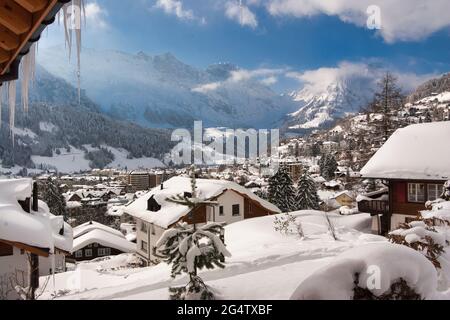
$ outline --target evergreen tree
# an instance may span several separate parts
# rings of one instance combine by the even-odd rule
[[[51,213],[58,216],[63,216],[66,221],[67,219],[67,211],[66,202],[62,192],[59,186],[49,177],[44,183],[41,183],[39,188],[40,192],[40,198],[47,204],[49,208]]]
[[[320,199],[318,195],[316,186],[314,181],[306,170],[302,175],[298,183],[296,195],[296,204],[297,210],[318,210],[320,203]]]
[[[325,179],[330,180],[334,179],[336,170],[337,170],[338,165],[336,160],[334,156],[330,154],[324,154],[319,161],[319,163],[321,174]]]
[[[294,187],[293,182],[287,171],[285,167],[280,167],[277,173],[269,179],[268,196],[268,200],[279,208],[283,212],[287,212],[295,210],[295,191]]]
[[[165,262],[172,265],[171,271],[171,275],[174,279],[178,275],[186,272],[189,276],[189,282],[187,286],[170,288],[171,300],[213,300],[214,296],[210,289],[197,274],[197,270],[205,268],[210,269],[214,269],[215,267],[224,268],[222,261],[224,256],[231,256],[225,246],[221,237],[223,233],[223,224],[211,223],[198,228],[194,226],[184,223],[166,231],[156,245],[157,253],[163,258]]]
[[[223,234],[224,236],[223,224],[217,223],[211,223],[198,228],[196,224],[190,225],[184,223],[166,231],[156,245],[156,250],[155,254],[160,255],[167,263],[172,265],[172,269],[171,274],[173,278],[182,273],[187,273],[190,280],[186,287],[180,287],[170,288],[171,299],[176,300],[194,299],[209,300],[214,300],[214,295],[197,274],[197,270],[203,268],[212,269],[216,267],[224,268],[223,264],[225,256],[231,256],[227,250],[223,242]],[[195,166],[191,166],[191,193],[168,198],[167,201],[190,207],[191,216],[200,205],[217,205],[217,202],[209,201],[203,201],[197,198],[196,185],[196,173]]]

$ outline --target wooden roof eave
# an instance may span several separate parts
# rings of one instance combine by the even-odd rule
[[[49,249],[35,247],[23,243],[10,241],[6,240],[0,239],[0,242],[4,243],[11,246],[19,248],[42,257],[49,257],[50,253]]]
[[[7,81],[17,80],[19,75],[19,67],[21,59],[29,52],[31,46],[40,39],[41,34],[45,29],[49,25],[55,21],[55,17],[64,4],[68,3],[71,0],[49,0],[49,2],[40,16],[34,23],[31,28],[22,39],[19,46],[13,52],[10,58],[0,70],[0,86]]]

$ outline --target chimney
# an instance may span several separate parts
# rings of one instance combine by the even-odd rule
[[[37,212],[39,208],[38,207],[38,183],[36,182],[33,183],[32,200],[32,210],[35,212]]]

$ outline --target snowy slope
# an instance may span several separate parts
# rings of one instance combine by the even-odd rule
[[[298,216],[304,227],[308,239],[300,240],[297,235],[282,235],[273,229],[274,216],[251,219],[226,226],[225,241],[232,257],[227,259],[226,268],[200,272],[201,277],[211,286],[216,289],[220,299],[268,299],[273,300],[288,299],[300,283],[315,271],[330,263],[335,256],[352,248],[366,244],[386,240],[380,237],[362,233],[354,228],[364,230],[370,226],[370,216],[363,214],[349,217],[335,216],[331,217],[338,230],[339,241],[333,241],[327,231],[326,221],[322,213],[317,211],[304,211],[293,214]],[[174,280],[170,279],[170,268],[165,264],[139,269],[127,269],[123,267],[128,258],[124,256],[110,260],[79,264],[76,271],[59,274],[55,277],[56,287],[49,286],[41,299],[48,299],[54,291],[69,289],[58,298],[65,299],[168,299],[168,286],[184,285],[187,280],[184,276]]]
[[[92,169],[90,161],[86,159],[86,151],[71,146],[70,152],[63,148],[59,149],[58,154],[54,151],[52,157],[46,156],[32,156],[31,158],[33,162],[38,168],[44,169],[56,169],[62,173],[74,173],[82,171],[88,171]],[[160,160],[151,157],[133,158],[128,159],[129,152],[123,149],[117,149],[103,144],[102,147],[110,151],[114,156],[114,160],[105,167],[110,168],[134,170],[145,168],[166,167]],[[88,145],[83,146],[89,151],[95,151],[100,149],[98,148],[93,148]]]
[[[231,64],[218,64],[202,70],[186,65],[170,54],[151,56],[141,53],[134,55],[113,51],[100,51],[82,48],[82,86],[88,96],[101,106],[104,111],[119,119],[132,121],[151,127],[169,127],[192,126],[194,120],[203,120],[207,126],[248,127],[271,127],[287,113],[294,110],[290,100],[275,93],[271,89],[255,79],[243,79],[239,81],[230,81],[231,74],[239,69]],[[63,47],[40,50],[38,61],[51,73],[61,77],[72,84],[76,84],[76,70],[74,66],[67,63],[67,56]]]

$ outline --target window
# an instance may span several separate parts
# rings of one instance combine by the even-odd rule
[[[240,216],[240,205],[238,204],[234,205],[232,207],[232,215],[235,216]]]
[[[224,216],[224,206],[220,206],[219,209],[219,216]]]
[[[409,185],[408,183],[408,201],[410,202],[423,203],[425,202],[425,185],[423,184],[410,183]]]
[[[435,184],[428,184],[428,199],[429,201],[433,201],[440,198],[443,193],[444,189],[444,187],[443,185]]]
[[[144,241],[141,241],[141,250],[146,253],[148,252],[148,243]]]
[[[98,251],[98,256],[106,256],[106,249],[104,248],[99,248]]]
[[[93,253],[92,249],[85,249],[85,257],[92,257]]]
[[[141,223],[141,232],[148,233],[148,228],[146,223],[142,222]]]
[[[79,250],[75,252],[75,258],[81,258],[83,255],[82,250]]]
[[[152,235],[156,235],[156,232],[155,227],[152,223],[151,228],[151,233]]]

